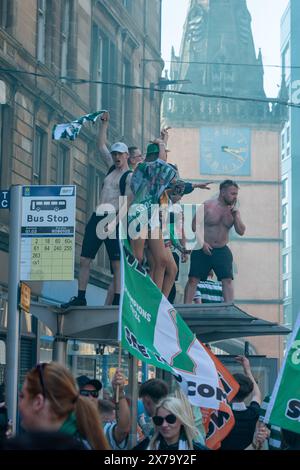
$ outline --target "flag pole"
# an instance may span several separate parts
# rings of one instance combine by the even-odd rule
[[[118,345],[119,349],[118,354],[118,369],[121,369],[122,350],[122,346],[121,341],[118,341]],[[116,408],[118,411],[119,403],[119,385],[117,385],[116,390],[116,396],[115,398]]]
[[[119,308],[118,331],[118,369],[121,369],[122,351],[122,306],[123,302],[124,284],[124,256],[122,239],[123,233],[123,228],[122,221],[120,218],[119,227],[119,241],[120,251],[121,271],[120,275],[121,279],[121,291],[119,303]],[[119,385],[117,385],[116,390],[115,405],[116,403],[116,414],[118,414],[119,404],[119,396],[120,394]]]

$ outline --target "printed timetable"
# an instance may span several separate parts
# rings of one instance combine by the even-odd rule
[[[54,280],[74,280],[75,224],[76,195],[75,186],[24,186],[22,198],[21,256],[21,280],[39,281]]]

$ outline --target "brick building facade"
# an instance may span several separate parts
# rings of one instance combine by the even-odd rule
[[[76,236],[76,268],[78,268],[80,250],[85,225],[96,204],[106,168],[97,153],[95,129],[86,125],[75,142],[53,141],[51,133],[54,124],[69,121],[84,114],[107,108],[111,114],[109,142],[124,139],[127,144],[142,147],[159,132],[159,118],[160,96],[147,90],[125,88],[114,84],[128,84],[149,89],[158,83],[163,65],[160,54],[161,0],[57,0],[0,0],[0,129],[1,133],[0,154],[1,189],[6,189],[15,184],[76,184],[77,189]],[[0,215],[0,261],[2,266],[0,284],[5,293],[7,285],[8,211],[1,210]],[[93,266],[90,281],[95,285],[105,288],[110,278],[109,264],[105,251],[101,250]],[[45,286],[33,284],[33,292],[40,296]],[[69,294],[64,287],[65,297]],[[101,81],[109,84],[94,83]]]

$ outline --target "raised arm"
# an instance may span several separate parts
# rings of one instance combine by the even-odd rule
[[[113,160],[107,146],[107,134],[109,122],[110,117],[108,112],[105,112],[101,117],[99,126],[98,143],[98,149],[101,157],[105,162],[108,168],[110,168],[113,164]]]
[[[234,220],[234,228],[238,235],[243,236],[245,232],[246,228],[245,224],[243,223],[241,218],[240,211],[238,210],[234,210],[233,208],[232,213]]]
[[[234,359],[241,364],[244,370],[245,375],[252,381],[253,385],[253,389],[251,401],[255,401],[256,402],[260,405],[262,401],[262,398],[260,390],[258,386],[252,373],[249,360],[244,356],[238,356]]]
[[[116,415],[117,421],[116,426],[114,430],[114,437],[117,443],[119,444],[127,438],[130,430],[130,412],[127,400],[126,399],[124,390],[125,384],[125,378],[121,370],[117,369],[112,381],[112,386],[116,397],[116,390],[119,385],[119,402],[115,405],[118,407]]]

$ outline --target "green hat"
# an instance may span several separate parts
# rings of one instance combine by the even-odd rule
[[[150,155],[148,154],[159,153],[159,148],[158,144],[156,144],[152,143],[148,145],[147,148],[146,156]]]

